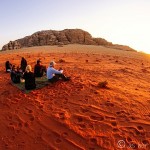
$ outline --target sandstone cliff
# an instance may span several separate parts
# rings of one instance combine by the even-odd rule
[[[98,38],[94,38],[87,32],[83,30],[79,29],[64,29],[66,30],[58,31],[54,30],[50,30],[40,31],[33,34],[29,36],[24,37],[24,38],[13,41],[11,41],[7,44],[2,47],[2,50],[8,50],[19,49],[25,47],[39,46],[48,45],[57,45],[76,44],[96,45],[110,46],[114,46],[113,45],[112,43],[105,40],[106,39]]]

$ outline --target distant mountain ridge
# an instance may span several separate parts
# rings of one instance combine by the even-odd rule
[[[127,46],[112,44],[112,42],[108,42],[108,41],[102,38],[93,38],[90,33],[81,29],[65,29],[60,31],[52,30],[45,30],[36,32],[33,34],[20,39],[14,40],[16,41],[11,41],[7,44],[2,47],[2,50],[10,50],[19,49],[25,47],[41,46],[48,45],[59,45],[76,44],[94,45],[98,45],[110,47],[112,48],[126,50],[131,51],[135,51],[135,50]]]

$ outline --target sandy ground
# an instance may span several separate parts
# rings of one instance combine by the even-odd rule
[[[0,130],[0,150],[79,150],[106,150],[129,149],[150,149],[150,64],[150,55],[142,54],[134,52],[123,51],[106,48],[98,46],[69,45],[64,47],[51,46],[28,48],[19,50],[0,52],[0,59]],[[35,90],[27,94],[26,94],[10,84],[10,75],[5,72],[4,64],[7,59],[13,64],[20,65],[21,57],[24,56],[30,65],[34,66],[37,59],[41,58],[44,65],[48,66],[51,60],[55,60],[57,64],[56,68],[62,67],[66,75],[71,76],[71,81],[65,82],[60,81],[53,85],[49,85],[41,89]],[[97,83],[107,81],[108,83],[108,88],[100,88]],[[66,61],[65,62],[59,63],[60,58]]]

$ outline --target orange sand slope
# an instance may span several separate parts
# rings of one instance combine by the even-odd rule
[[[132,52],[116,50],[97,46],[70,45],[62,47],[52,46],[38,47],[19,50],[1,52],[0,55],[0,112],[0,150],[31,150],[35,149],[40,150],[116,150],[121,148],[126,149],[132,148],[139,149],[150,149],[150,78],[150,57],[149,55]],[[14,64],[19,65],[22,55],[26,58],[28,62],[33,67],[37,59],[41,58],[44,65],[48,66],[50,60],[54,60],[58,63],[56,67],[62,67],[65,74],[72,77],[72,81],[64,82],[60,81],[53,85],[49,85],[41,89],[35,90],[27,94],[22,93],[20,90],[10,84],[10,79],[9,74],[5,73],[4,63],[7,60]],[[98,83],[106,80],[108,83],[108,89],[98,87]],[[66,62],[58,62],[61,58]]]

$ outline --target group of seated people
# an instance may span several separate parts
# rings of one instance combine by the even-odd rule
[[[27,90],[31,90],[36,88],[36,84],[35,77],[41,77],[45,75],[46,75],[49,82],[54,83],[61,79],[64,81],[66,81],[70,80],[70,77],[66,77],[63,73],[62,67],[58,70],[55,69],[55,64],[57,64],[53,61],[51,61],[49,66],[46,70],[46,66],[43,66],[41,63],[41,59],[37,60],[37,64],[34,67],[34,72],[32,72],[32,67],[29,65],[26,66],[25,70],[23,70],[20,68],[13,65],[8,61],[7,60],[5,64],[6,70],[6,72],[10,72],[11,79],[13,83],[20,83],[22,79],[25,80],[25,89]]]

